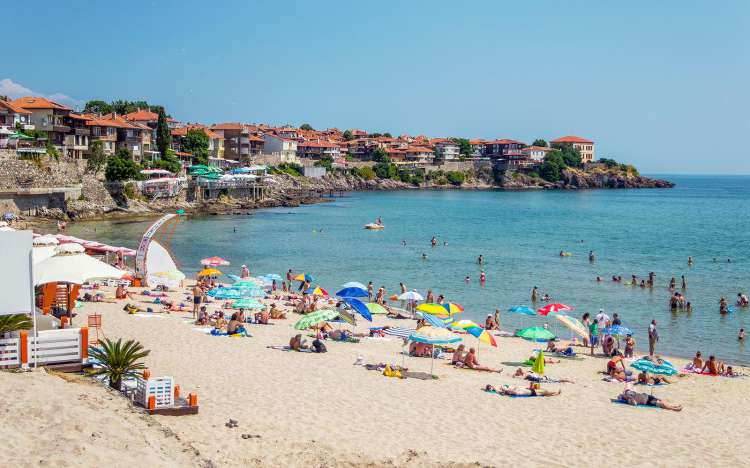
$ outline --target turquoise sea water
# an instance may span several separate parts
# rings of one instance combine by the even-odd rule
[[[734,362],[750,363],[749,347],[736,339],[739,328],[750,329],[750,310],[744,309],[722,317],[717,310],[721,295],[733,304],[738,292],[750,293],[750,177],[706,177],[666,176],[679,185],[669,190],[610,190],[518,192],[489,191],[419,191],[352,193],[326,204],[258,211],[251,216],[211,216],[187,219],[178,226],[170,246],[187,274],[197,271],[199,259],[217,254],[233,262],[226,272],[238,273],[241,264],[246,263],[254,274],[273,272],[283,275],[287,268],[312,273],[319,284],[332,292],[349,279],[386,286],[389,295],[398,291],[399,280],[425,294],[427,288],[465,306],[467,317],[479,321],[499,307],[504,329],[543,323],[541,319],[504,313],[511,305],[528,304],[532,286],[552,296],[553,301],[575,306],[575,316],[603,308],[611,316],[615,311],[634,332],[640,349],[647,344],[646,331],[651,318],[657,319],[661,340],[657,349],[664,354],[691,355],[697,350]],[[148,223],[98,222],[71,224],[69,234],[134,247]],[[693,313],[669,311],[667,283],[674,275],[680,287],[680,274],[689,280],[685,296],[693,305]],[[611,282],[612,275],[647,277],[648,271],[656,272],[656,286],[651,290]],[[381,232],[363,230],[362,226],[380,216],[387,228]],[[476,257],[483,254],[488,282],[481,287]],[[588,263],[588,250],[596,251],[597,261]],[[435,235],[439,241],[438,247],[430,248],[430,238]],[[573,257],[559,258],[560,249],[573,253]],[[689,254],[696,260],[693,268],[686,265]]]

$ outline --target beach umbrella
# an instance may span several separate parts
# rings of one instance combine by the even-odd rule
[[[353,326],[354,326],[355,322],[355,318],[354,315],[344,310],[339,310],[339,318],[343,321]]]
[[[200,261],[201,265],[209,267],[226,266],[230,265],[230,262],[218,256],[214,256],[203,259]]]
[[[367,286],[359,282],[354,281],[350,281],[342,285],[342,288],[358,288],[363,290],[367,290]]]
[[[297,275],[296,275],[293,279],[297,281],[305,281],[310,282],[314,281],[314,278],[309,274],[305,273],[301,273]]]
[[[573,308],[564,304],[556,303],[552,303],[538,309],[537,312],[541,315],[546,316],[550,313],[554,313],[565,312],[573,310]]]
[[[342,289],[336,293],[337,296],[342,297],[370,297],[367,291],[363,289],[355,287],[348,287]]]
[[[523,338],[530,341],[545,342],[554,339],[555,335],[544,327],[527,327],[516,332],[516,336]]]
[[[451,328],[462,330],[477,338],[479,342],[483,342],[497,348],[497,344],[493,336],[486,330],[471,320],[464,319],[449,323]]]
[[[369,311],[372,315],[383,315],[388,313],[387,309],[386,308],[379,304],[370,302],[371,303],[365,303],[365,305]]]
[[[56,246],[53,255],[35,264],[33,270],[34,284],[39,285],[54,282],[63,282],[77,284],[82,284],[89,280],[110,278],[119,279],[128,272],[116,268],[84,253],[85,249],[79,244],[70,243]]]
[[[265,309],[265,305],[254,299],[250,298],[244,298],[244,297],[240,299],[233,302],[232,307],[235,308],[241,308],[245,309],[258,310]]]
[[[222,300],[229,299],[241,299],[243,296],[240,290],[233,288],[217,287],[207,292],[208,296],[213,298]]]
[[[606,335],[619,336],[623,336],[632,335],[632,331],[628,328],[620,325],[614,325],[612,326],[606,327],[602,329],[602,334]]]
[[[227,274],[225,275],[233,281],[233,282],[237,282],[241,280],[242,279],[240,276],[232,274]]]
[[[421,304],[416,307],[416,310],[441,317],[446,317],[454,315],[463,312],[463,307],[457,304],[450,303],[444,304],[433,304],[427,303],[425,304]]]
[[[150,275],[158,278],[162,278],[175,281],[181,281],[186,278],[185,274],[180,271],[176,269],[171,269],[173,270],[162,271],[150,274]]]
[[[674,365],[667,361],[659,358],[654,358],[650,359],[646,358],[642,358],[631,363],[631,367],[641,371],[654,374],[670,376],[678,374],[678,370],[674,366]]]
[[[422,312],[415,313],[426,321],[432,326],[438,328],[448,328],[446,321],[435,316],[434,315]]]
[[[311,288],[303,292],[307,294],[315,296],[329,296],[328,292],[324,289],[319,287],[314,287],[316,288]]]
[[[561,314],[555,314],[554,317],[574,333],[578,335],[583,338],[588,338],[589,332],[585,326],[576,318],[567,315]]]
[[[267,279],[272,281],[274,280],[278,282],[278,281],[282,281],[283,278],[279,275],[274,273],[269,273],[271,274],[266,274],[262,276]]]
[[[373,329],[378,330],[378,329],[382,330],[384,334],[400,337],[406,339],[407,339],[417,330],[401,327],[374,327]]]
[[[417,291],[411,290],[413,291],[408,291],[398,296],[398,299],[404,301],[420,301],[424,300],[423,296],[421,296]]]
[[[452,333],[448,329],[425,326],[416,331],[409,336],[408,341],[429,344],[434,346],[439,345],[450,344],[462,341],[461,337]],[[434,375],[434,348],[431,357],[431,375]]]
[[[337,310],[327,309],[316,311],[302,317],[299,321],[294,324],[294,328],[298,330],[303,330],[308,328],[321,322],[334,319],[336,317],[341,313]]]
[[[540,376],[544,375],[545,360],[543,351],[540,350],[537,354],[531,369],[535,373]]]
[[[524,305],[520,305],[518,306],[514,306],[508,309],[508,312],[513,313],[532,316],[536,315],[536,311],[532,308]]]
[[[349,306],[358,313],[364,317],[368,321],[372,322],[372,316],[369,310],[365,304],[357,298],[347,297],[343,297],[342,300]]]
[[[243,279],[236,282],[231,285],[234,288],[259,288],[260,286],[260,282],[256,280],[245,278],[247,279]]]
[[[200,277],[205,277],[218,276],[222,274],[223,273],[219,270],[215,268],[206,268],[202,270],[198,273],[199,278]]]

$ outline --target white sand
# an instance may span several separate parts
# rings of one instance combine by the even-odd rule
[[[574,379],[576,384],[549,384],[544,388],[563,390],[561,397],[508,399],[480,391],[486,383],[524,385],[525,381],[511,378],[514,367],[506,366],[502,375],[455,369],[436,360],[437,380],[395,379],[353,364],[359,354],[369,363],[388,362],[401,364],[401,340],[392,337],[386,340],[363,339],[359,344],[327,342],[327,355],[269,350],[266,345],[284,345],[295,332],[291,326],[298,316],[266,326],[248,325],[253,338],[222,338],[196,332],[186,319],[190,314],[174,313],[161,319],[139,317],[123,313],[121,304],[87,304],[81,313],[101,312],[105,336],[138,339],[152,352],[146,361],[154,376],[173,375],[185,394],[194,390],[199,394],[200,415],[178,417],[142,416],[125,409],[129,404],[97,386],[68,383],[50,376],[0,374],[0,389],[7,397],[10,385],[25,392],[18,400],[2,403],[2,436],[11,439],[14,452],[29,451],[29,456],[10,460],[32,464],[44,459],[47,464],[92,465],[111,464],[122,466],[148,460],[148,464],[201,465],[208,461],[219,466],[262,465],[280,466],[425,465],[478,463],[484,465],[564,466],[606,464],[616,466],[669,465],[698,466],[747,466],[744,442],[750,436],[748,395],[750,378],[684,377],[677,384],[655,388],[655,395],[686,406],[681,413],[649,408],[636,408],[611,403],[625,385],[601,381],[606,361],[598,357],[547,365],[547,375]],[[479,361],[495,368],[505,361],[523,361],[537,345],[515,338],[498,338],[499,349],[480,347]],[[430,359],[406,357],[406,364],[411,370],[429,372]],[[51,413],[56,415],[53,422],[27,424],[30,412],[35,419]],[[230,418],[239,420],[239,428],[230,429],[223,425]],[[111,431],[104,437],[91,440],[91,431]],[[413,327],[414,321],[392,321],[392,325]],[[39,443],[39,434],[60,443]],[[180,440],[165,435],[162,427],[172,431]],[[261,435],[245,441],[241,434]],[[67,434],[63,440],[54,435],[58,430]],[[475,346],[475,338],[468,337],[465,344]],[[376,325],[386,321],[376,316]],[[70,433],[76,423],[82,427]],[[684,361],[672,360],[681,367]]]

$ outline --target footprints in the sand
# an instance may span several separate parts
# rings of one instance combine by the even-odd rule
[[[229,419],[227,423],[224,423],[226,427],[231,429],[239,427],[238,426],[238,421],[233,419]],[[242,435],[241,433],[241,438],[246,440],[248,439],[261,438],[261,435],[257,434],[255,434],[243,433]]]

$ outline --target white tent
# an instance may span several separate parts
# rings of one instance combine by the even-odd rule
[[[180,286],[181,281],[185,279],[185,275],[179,271],[168,250],[155,240],[152,240],[149,244],[146,259],[146,271],[148,272],[147,283],[151,288],[160,285],[164,285],[170,288],[176,288]]]
[[[34,284],[38,285],[53,282],[63,282],[77,284],[82,284],[89,280],[105,278],[121,278],[126,272],[113,267],[108,264],[85,254],[85,250],[81,245],[70,243],[57,246],[54,255],[34,265]]]
[[[48,236],[39,236],[33,239],[32,261],[35,265],[44,260],[54,255],[56,247],[60,242],[53,236],[46,235]]]

